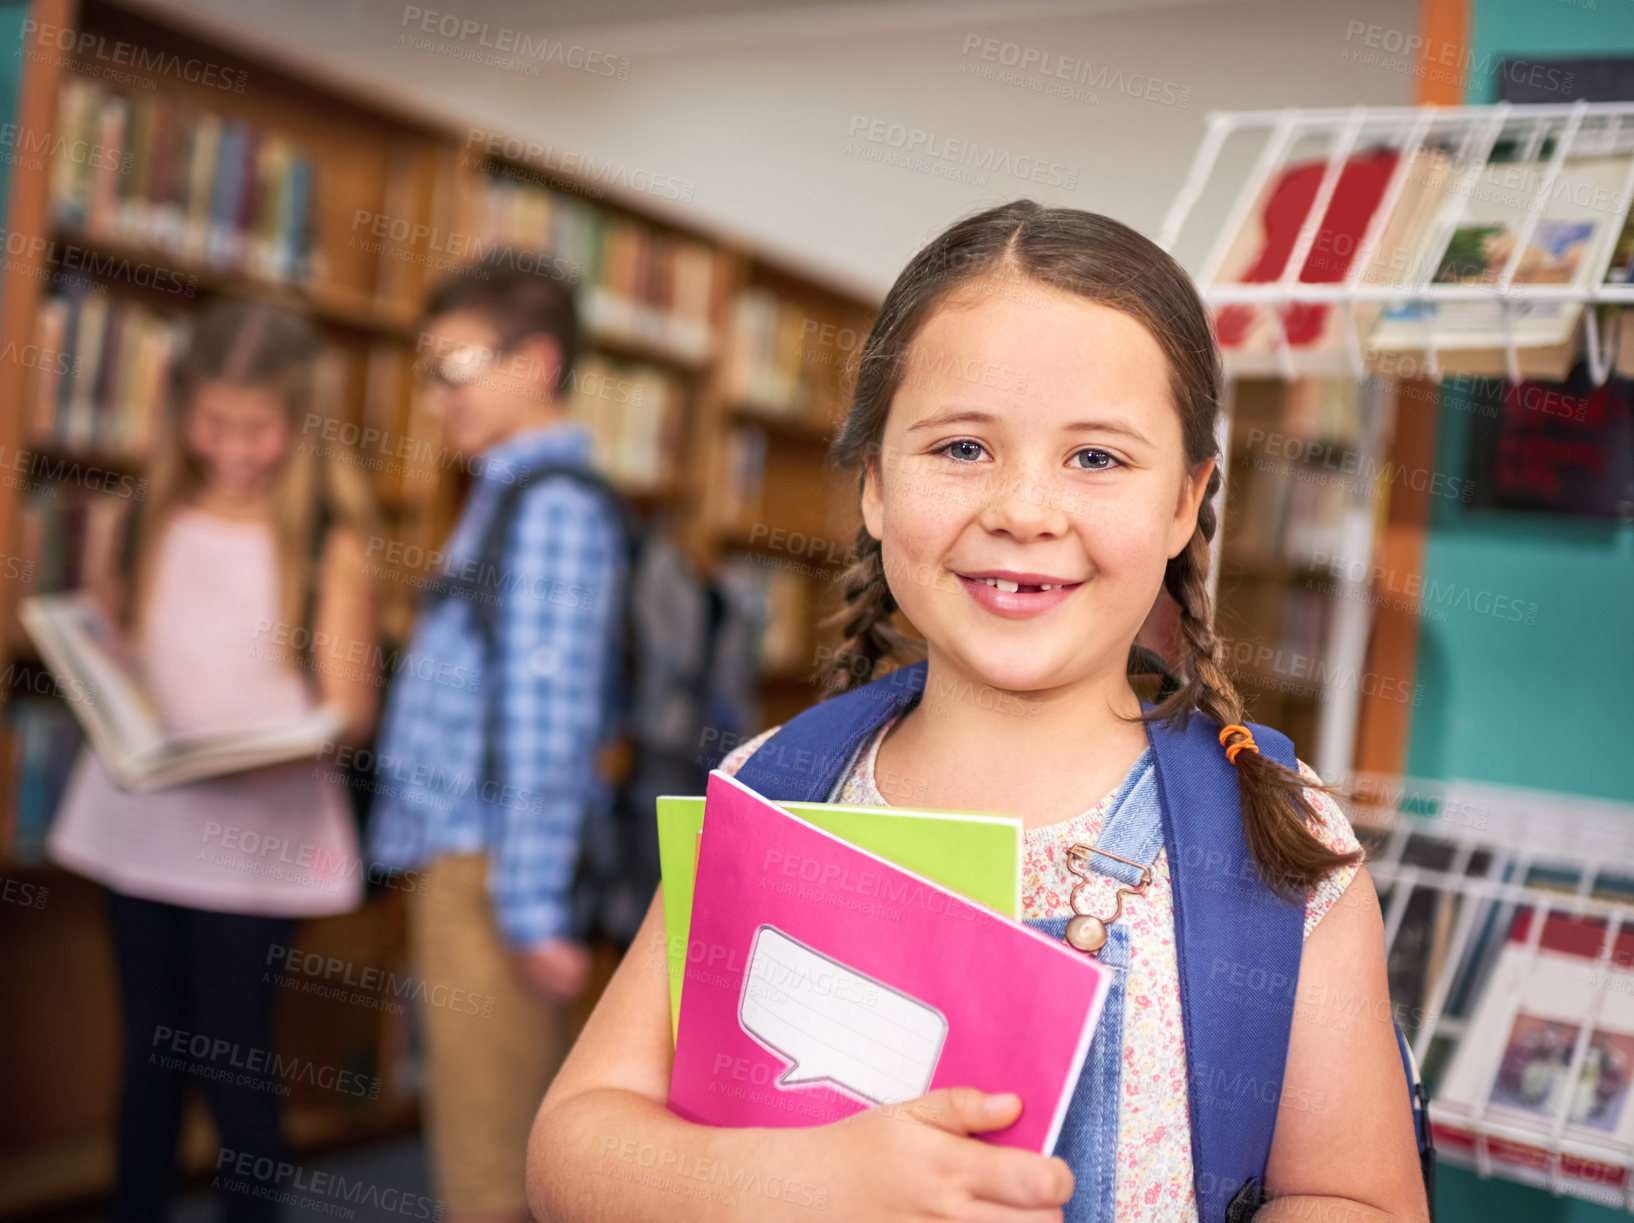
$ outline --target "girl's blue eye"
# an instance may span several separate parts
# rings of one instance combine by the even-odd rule
[[[1074,455],[1074,459],[1090,456],[1088,461],[1079,464],[1081,470],[1102,471],[1108,470],[1117,465],[1117,460],[1105,451],[1092,448],[1087,448],[1078,452]]]
[[[975,462],[985,450],[979,443],[969,439],[958,439],[940,448],[938,452],[961,462]]]

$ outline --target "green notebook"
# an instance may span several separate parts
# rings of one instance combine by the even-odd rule
[[[829,832],[1015,919],[1019,919],[1023,825],[1019,818],[983,814],[919,811],[890,807],[848,806],[798,802],[781,804],[792,813]],[[689,932],[698,844],[704,820],[705,799],[701,796],[665,797],[656,800],[668,954],[672,1039],[677,1031],[681,993],[689,947]]]

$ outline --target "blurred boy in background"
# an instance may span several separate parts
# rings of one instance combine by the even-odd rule
[[[370,836],[371,855],[384,866],[423,871],[425,882],[410,911],[410,955],[432,1005],[425,1007],[428,1129],[434,1171],[453,1223],[528,1219],[523,1181],[526,1143],[535,1110],[567,1047],[571,1003],[586,986],[590,955],[569,933],[571,891],[585,817],[608,797],[595,761],[610,732],[618,676],[626,544],[615,506],[592,486],[561,470],[590,467],[591,436],[567,418],[566,397],[580,337],[572,292],[545,272],[559,263],[490,258],[437,286],[427,302],[415,373],[429,409],[443,420],[445,448],[459,453],[472,475],[471,491],[444,551],[443,572],[422,601],[410,653],[435,665],[403,668],[394,682],[378,753],[403,764],[379,793]]]

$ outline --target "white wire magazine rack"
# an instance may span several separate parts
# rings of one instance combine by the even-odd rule
[[[1523,380],[1510,318],[1543,301],[1582,306],[1583,355],[1597,384],[1609,375],[1613,354],[1595,305],[1634,305],[1634,283],[1605,283],[1634,188],[1634,103],[1302,109],[1211,113],[1201,146],[1156,238],[1167,251],[1191,251],[1193,277],[1209,306],[1260,305],[1274,326],[1273,377],[1353,377],[1363,387],[1361,451],[1376,455],[1386,451],[1397,407],[1393,377],[1372,371],[1359,310],[1363,305],[1496,301],[1505,320],[1501,364],[1511,381]],[[1432,1094],[1431,1118],[1472,1136],[1468,1148],[1437,1144],[1442,1161],[1634,1212],[1634,1145],[1608,1133],[1588,1147],[1569,1120],[1573,1091],[1563,1090],[1547,1118],[1517,1125],[1513,1110],[1494,1106],[1495,1065],[1474,1102],[1435,1098],[1474,1025],[1518,912],[1530,912],[1521,977],[1504,979],[1506,1015],[1515,1015],[1539,962],[1540,939],[1551,913],[1603,921],[1598,959],[1583,961],[1585,970],[1607,974],[1620,931],[1634,928],[1634,804],[1465,781],[1432,782],[1351,774],[1358,700],[1338,692],[1319,717],[1313,765],[1330,782],[1343,778],[1376,801],[1345,805],[1364,842],[1383,906],[1395,1004]],[[1630,163],[1571,284],[1539,284],[1519,276],[1521,257],[1570,158],[1626,155]],[[1524,181],[1532,199],[1517,223],[1515,246],[1489,284],[1435,283],[1439,254],[1458,226],[1495,154],[1537,173]],[[1322,164],[1320,179],[1279,277],[1265,283],[1220,282],[1222,267],[1270,180],[1295,162]],[[1351,155],[1381,147],[1396,150],[1395,164],[1343,277],[1329,284],[1299,280]],[[1444,154],[1452,180],[1417,249],[1437,252],[1388,283],[1364,283],[1364,274],[1422,149]],[[1345,352],[1316,359],[1289,341],[1276,307],[1318,302],[1339,307]],[[1364,581],[1339,588],[1339,611],[1325,653],[1336,674],[1365,657],[1371,614]],[[1348,507],[1339,550],[1347,573],[1365,571],[1377,529],[1365,492]],[[1602,999],[1577,1024],[1564,1081],[1577,1085]],[[1415,961],[1412,941],[1428,910],[1436,916],[1434,953]],[[1434,331],[1426,326],[1422,373],[1442,377]],[[1575,1159],[1620,1169],[1616,1178],[1583,1179]],[[1482,1060],[1495,1033],[1488,1026],[1466,1056]],[[1536,1167],[1512,1159],[1517,1145],[1544,1152]],[[1230,383],[1220,425],[1222,453],[1230,436]],[[1396,962],[1405,960],[1407,980],[1397,992]],[[1240,376],[1266,372],[1234,367],[1228,351],[1227,372]],[[1634,1086],[1621,1107],[1634,1109]]]
[[[1540,936],[1551,914],[1600,919],[1606,923],[1597,959],[1584,965],[1604,983],[1613,969],[1612,953],[1622,929],[1634,924],[1634,805],[1587,797],[1463,781],[1436,782],[1358,777],[1360,793],[1389,796],[1376,804],[1345,803],[1358,832],[1370,847],[1367,867],[1378,885],[1384,916],[1387,955],[1396,955],[1413,897],[1427,895],[1452,919],[1444,953],[1428,967],[1420,997],[1393,999],[1431,1091],[1431,1118],[1472,1134],[1470,1152],[1438,1141],[1438,1158],[1473,1170],[1634,1212],[1634,1145],[1607,1134],[1587,1147],[1566,1130],[1573,1091],[1562,1091],[1545,1125],[1524,1125],[1491,1108],[1497,1067],[1493,1065],[1472,1108],[1452,1113],[1437,1104],[1438,1087],[1473,1022],[1517,912],[1530,910],[1523,975],[1512,999],[1518,1009],[1537,966]],[[1581,1019],[1564,1077],[1567,1084],[1578,1084],[1599,1008],[1600,997]],[[1625,1169],[1620,1185],[1567,1174],[1567,1158]],[[1493,1154],[1494,1142],[1543,1150],[1546,1167],[1530,1166]],[[1425,814],[1403,814],[1403,806],[1420,808]]]
[[[1261,143],[1232,204],[1225,209],[1194,278],[1210,306],[1322,303],[1343,307],[1350,371],[1359,380],[1369,374],[1356,308],[1363,303],[1499,302],[1507,330],[1512,314],[1530,303],[1634,303],[1634,284],[1602,282],[1634,188],[1634,157],[1619,193],[1608,240],[1595,242],[1584,277],[1567,285],[1516,283],[1521,258],[1570,157],[1634,152],[1634,103],[1567,103],[1487,106],[1299,109],[1209,113],[1204,138],[1156,239],[1172,252],[1222,162],[1228,140],[1239,134]],[[1365,284],[1362,277],[1422,148],[1446,148],[1456,176],[1430,236],[1450,237],[1500,142],[1518,152],[1518,162],[1530,164],[1547,154],[1513,250],[1495,284],[1434,284],[1435,260],[1413,267],[1401,282]],[[1295,157],[1326,159],[1324,173],[1280,278],[1268,283],[1218,283],[1222,263],[1268,180]],[[1332,283],[1304,283],[1299,280],[1347,161],[1355,151],[1383,147],[1400,150],[1393,173],[1343,280]],[[1593,310],[1583,311],[1584,352],[1595,383],[1605,380],[1611,364]],[[1277,361],[1283,377],[1291,379],[1302,373],[1301,357],[1270,310],[1277,334]],[[1423,373],[1430,378],[1441,377],[1433,333],[1426,329]],[[1513,335],[1503,347],[1509,381],[1522,381]]]

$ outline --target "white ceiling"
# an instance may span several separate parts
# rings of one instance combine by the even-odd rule
[[[639,196],[640,205],[741,241],[852,288],[879,295],[917,244],[958,215],[1021,195],[1107,213],[1153,235],[1201,138],[1207,109],[1411,102],[1414,80],[1403,72],[1357,62],[1354,0],[873,0],[857,3],[768,0],[432,0],[124,0],[192,24],[253,51],[458,126],[513,133],[556,151],[610,161],[636,176],[659,175],[690,186],[683,201]],[[976,184],[880,161],[857,127],[881,120],[1076,170],[1071,187],[1000,174]],[[418,13],[488,25],[487,41],[514,30],[630,61],[622,79],[547,63],[506,69],[458,57],[450,51],[482,53],[483,35],[410,44]],[[1147,100],[1136,90],[1081,87],[1076,100],[1045,93],[1049,80],[1034,70],[1012,84],[978,76],[981,40],[992,38],[1032,52],[1074,57],[1104,79],[1160,81],[1170,102]],[[1416,30],[1418,0],[1371,0],[1364,20],[1387,28]]]

